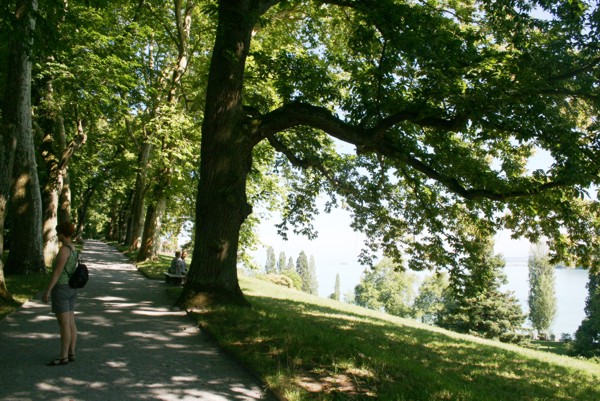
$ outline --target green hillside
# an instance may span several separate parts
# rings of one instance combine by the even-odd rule
[[[290,400],[468,400],[479,401],[536,400],[600,400],[600,365],[586,361],[454,333],[408,320],[292,290],[253,278],[243,277],[240,284],[254,308],[221,307],[207,311],[197,311],[195,315],[202,326],[213,334],[224,347],[257,372],[273,388]]]

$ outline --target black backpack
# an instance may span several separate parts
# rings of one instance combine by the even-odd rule
[[[81,261],[78,257],[78,262],[76,267],[72,274],[69,274],[68,270],[66,269],[69,280],[68,284],[72,288],[83,288],[86,284],[89,278],[89,272],[87,266],[81,262]],[[72,248],[70,252],[73,252]]]

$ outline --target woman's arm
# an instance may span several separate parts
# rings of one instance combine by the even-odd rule
[[[55,266],[53,270],[52,276],[49,283],[47,288],[43,295],[42,300],[47,303],[49,298],[50,293],[58,280],[63,270],[70,253],[70,251],[67,247],[63,246],[59,251],[56,257]]]

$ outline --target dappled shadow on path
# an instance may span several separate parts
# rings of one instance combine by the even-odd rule
[[[223,354],[182,311],[171,307],[162,282],[145,279],[120,253],[105,244],[95,241],[87,241],[82,256],[90,271],[90,280],[86,288],[80,291],[77,308],[77,320],[80,335],[76,362],[60,367],[45,367],[45,362],[58,354],[59,347],[57,323],[48,306],[36,300],[26,303],[23,308],[0,323],[0,400],[104,400],[137,399],[170,400],[248,400],[273,399],[262,391],[260,383]]]

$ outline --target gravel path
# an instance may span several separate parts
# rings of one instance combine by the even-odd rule
[[[82,257],[90,270],[90,280],[85,288],[80,291],[76,315],[79,332],[77,361],[66,366],[48,367],[44,364],[59,354],[58,326],[49,306],[40,301],[39,297],[28,302],[16,312],[0,322],[0,400],[206,400],[276,400],[274,396],[264,391],[260,382],[219,349],[184,312],[172,309],[164,291],[165,284],[159,281],[145,279],[125,257],[112,247],[99,241],[90,240],[85,242]]]

